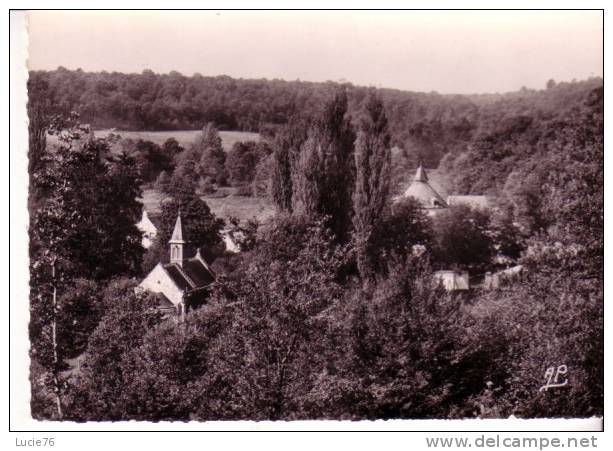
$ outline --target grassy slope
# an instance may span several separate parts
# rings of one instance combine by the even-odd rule
[[[209,206],[212,212],[218,217],[226,219],[230,216],[236,217],[243,221],[255,218],[260,222],[264,222],[274,214],[275,210],[271,202],[265,198],[230,195],[223,197],[215,197],[203,196],[202,198]],[[143,197],[142,201],[147,211],[154,213],[159,213],[160,204],[164,197],[159,191],[152,189],[148,189],[143,191]]]
[[[211,197],[203,196],[202,199],[206,201],[214,214],[219,217],[225,219],[229,216],[234,216],[244,221],[255,218],[262,222],[274,215],[274,208],[268,199],[237,196],[231,194],[224,197],[215,196]],[[114,132],[123,138],[148,140],[161,145],[169,138],[175,138],[184,148],[188,148],[194,141],[200,130],[188,130],[184,131],[126,131]],[[245,141],[259,141],[259,134],[255,133],[235,131],[220,131],[220,135],[224,149],[228,152],[236,142]],[[153,189],[145,189],[142,201],[147,211],[157,214],[160,210],[160,204],[164,198],[163,194]],[[97,136],[104,137],[110,134],[111,130],[95,131]]]

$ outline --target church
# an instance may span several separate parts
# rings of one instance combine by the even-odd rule
[[[210,286],[215,280],[215,274],[201,255],[199,248],[193,257],[185,258],[186,242],[183,238],[181,216],[179,211],[169,244],[170,262],[166,263],[159,262],[144,279],[139,285],[140,289],[149,291],[157,295],[160,309],[169,313],[176,313],[179,317],[183,317],[189,308],[196,306],[205,301],[208,296]]]

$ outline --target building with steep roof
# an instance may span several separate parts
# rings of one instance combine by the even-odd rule
[[[153,243],[153,241],[157,235],[157,228],[150,219],[146,210],[144,208],[142,212],[142,217],[140,221],[136,225],[139,230],[142,234],[142,241],[141,241],[143,248],[148,249]]]
[[[439,193],[430,185],[426,171],[420,163],[411,184],[401,196],[397,200],[410,197],[414,198],[419,201],[428,214],[433,214],[448,207],[447,203]]]
[[[169,263],[158,263],[139,285],[140,288],[157,294],[161,309],[170,312],[174,311],[182,317],[188,309],[204,302],[208,296],[209,287],[215,280],[215,274],[197,249],[195,256],[186,259],[184,254],[186,242],[183,238],[182,224],[181,217],[179,212],[169,244],[170,259]]]
[[[395,199],[397,201],[408,197],[412,197],[419,201],[429,215],[433,215],[449,207],[460,205],[466,205],[472,208],[483,209],[489,209],[494,208],[495,200],[492,196],[480,195],[449,195],[444,198],[442,193],[444,189],[440,192],[435,189],[431,184],[425,169],[420,163],[412,182],[402,195]]]

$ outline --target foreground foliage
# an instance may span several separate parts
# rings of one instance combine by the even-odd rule
[[[471,161],[480,169],[455,180],[457,186],[492,188],[502,200],[494,213],[458,206],[432,220],[413,199],[390,205],[386,202],[390,128],[380,98],[359,98],[363,118],[355,141],[350,115],[357,109],[344,90],[336,91],[323,106],[320,120],[296,118],[274,138],[272,152],[254,145],[237,146],[228,160],[231,180],[245,183],[270,173],[278,214],[265,224],[230,222],[228,232],[239,238],[240,254],[217,259],[220,272],[207,305],[190,313],[184,322],[160,316],[150,295],[135,292],[136,280],[117,279],[122,275],[137,275],[141,262],[140,237],[133,224],[140,218],[138,172],[158,171],[126,154],[109,159],[107,142],[90,137],[83,128],[70,131],[68,144],[54,152],[45,147],[40,130],[31,130],[37,169],[32,171],[33,191],[31,335],[32,413],[37,418],[88,420],[185,420],[250,419],[254,420],[509,417],[580,417],[603,414],[603,191],[602,90],[574,92],[583,102],[565,121],[542,124],[549,131],[529,137],[537,121],[516,118],[480,126],[482,146],[472,146],[459,156],[451,153],[447,162],[452,171]],[[186,240],[219,257],[223,224],[194,192],[201,180],[221,185],[225,176],[215,127],[207,126],[196,146],[175,153],[176,170],[157,180],[173,198],[163,204],[158,240],[145,257],[145,268],[164,259],[166,243],[179,210],[183,213]],[[432,284],[433,269],[456,267],[473,271],[490,271],[498,254],[523,265],[520,278],[495,290],[454,294]],[[547,368],[566,365],[567,386],[542,391]],[[159,150],[140,143],[136,152],[151,156]],[[52,123],[39,117],[31,127],[50,128]],[[521,146],[503,145],[510,136],[516,137]],[[482,107],[497,109],[489,100],[481,98]],[[506,126],[511,136],[491,131]],[[79,357],[80,365],[66,365],[72,357]]]
[[[202,420],[235,419],[264,420],[330,418],[338,419],[575,416],[602,415],[602,290],[598,283],[576,279],[561,260],[542,271],[536,270],[520,283],[501,290],[478,293],[471,299],[449,293],[432,285],[427,254],[392,259],[384,275],[366,288],[347,280],[346,270],[354,255],[350,248],[338,245],[322,223],[286,215],[259,231],[256,247],[245,254],[231,277],[221,277],[208,304],[189,315],[185,323],[156,319],[142,302],[125,292],[98,325],[89,342],[81,374],[72,380],[70,411],[73,419]],[[563,390],[539,391],[546,368],[564,364],[569,368],[569,386]]]

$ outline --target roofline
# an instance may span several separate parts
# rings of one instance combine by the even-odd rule
[[[197,286],[196,284],[188,275],[183,269],[181,265],[178,265],[174,263],[171,263],[169,264],[175,266],[178,270],[184,277],[188,282],[188,283],[192,285],[193,286],[189,288],[191,289],[193,289]]]
[[[174,280],[170,274],[165,267],[165,265],[160,262],[158,264],[162,266],[162,268],[166,273],[170,279],[174,282]],[[186,281],[190,284],[195,285],[191,279],[185,276],[185,275],[182,271],[178,271],[182,274],[181,275],[185,277]],[[172,265],[174,267],[180,268],[180,266],[173,263],[168,263],[168,265]],[[183,289],[182,291],[184,292],[187,290]],[[191,286],[189,290],[193,289]],[[180,289],[178,286],[176,287]]]
[[[200,253],[199,248],[198,248],[195,256],[189,259],[189,260],[194,259],[199,260],[205,267],[213,276],[215,278],[216,278],[216,274],[213,270],[204,259]]]

